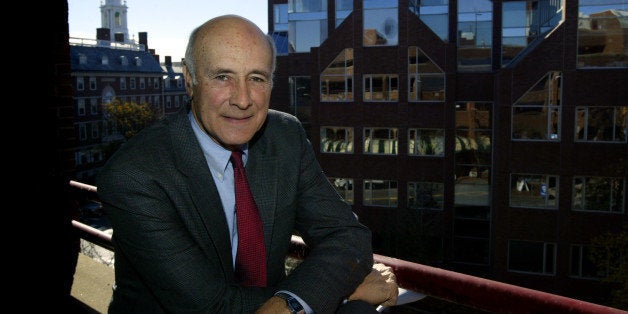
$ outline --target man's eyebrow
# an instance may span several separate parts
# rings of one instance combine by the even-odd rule
[[[255,74],[260,75],[266,77],[270,77],[270,76],[269,72],[261,70],[254,70],[249,73],[251,74]]]
[[[236,71],[225,68],[216,68],[214,69],[210,69],[208,72],[209,75],[224,74],[232,74],[236,73]],[[268,71],[260,70],[252,70],[246,75],[260,75],[266,77],[270,77],[270,75]]]
[[[235,73],[235,71],[229,69],[223,68],[217,68],[213,69],[210,69],[207,74],[214,75],[222,73],[227,73],[232,74],[230,73]]]

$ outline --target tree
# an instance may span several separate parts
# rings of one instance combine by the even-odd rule
[[[104,122],[112,127],[114,132],[119,136],[114,136],[108,140],[103,141],[102,148],[103,154],[106,160],[117,150],[121,144],[135,135],[144,128],[162,117],[162,113],[151,106],[147,103],[123,102],[118,99],[115,99],[111,102],[103,105],[103,112]]]
[[[612,306],[623,309],[628,309],[628,222],[620,233],[613,233],[609,232],[596,237],[592,239],[592,247],[590,257],[591,259],[599,269],[608,269],[608,276],[603,280],[607,282],[618,284],[618,288],[612,292]]]
[[[114,124],[118,132],[127,140],[136,134],[142,129],[157,120],[160,114],[157,110],[153,109],[148,103],[122,102],[118,99],[114,99],[113,101],[104,105],[103,109],[105,120]]]

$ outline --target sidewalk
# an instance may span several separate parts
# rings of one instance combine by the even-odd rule
[[[114,280],[114,269],[82,253],[79,253],[78,262],[76,268],[71,294],[77,302],[77,307],[85,307],[85,313],[107,313],[108,304],[112,294],[112,287]]]

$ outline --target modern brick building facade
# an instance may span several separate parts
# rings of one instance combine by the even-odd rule
[[[366,225],[374,231],[374,247],[379,253],[599,303],[606,303],[610,286],[602,282],[606,270],[594,267],[587,258],[594,238],[605,233],[618,233],[628,222],[626,207],[628,167],[627,123],[628,99],[628,5],[626,1],[401,1],[272,1],[268,1],[269,31],[275,39],[279,54],[271,107],[293,113],[303,121],[326,174]]]

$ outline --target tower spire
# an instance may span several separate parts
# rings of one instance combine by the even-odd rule
[[[127,43],[134,43],[129,36],[127,24],[127,12],[128,8],[126,4],[126,0],[123,1],[119,0],[104,0],[104,5],[102,0],[101,3],[101,27],[109,29],[110,33],[110,37],[112,41]]]

